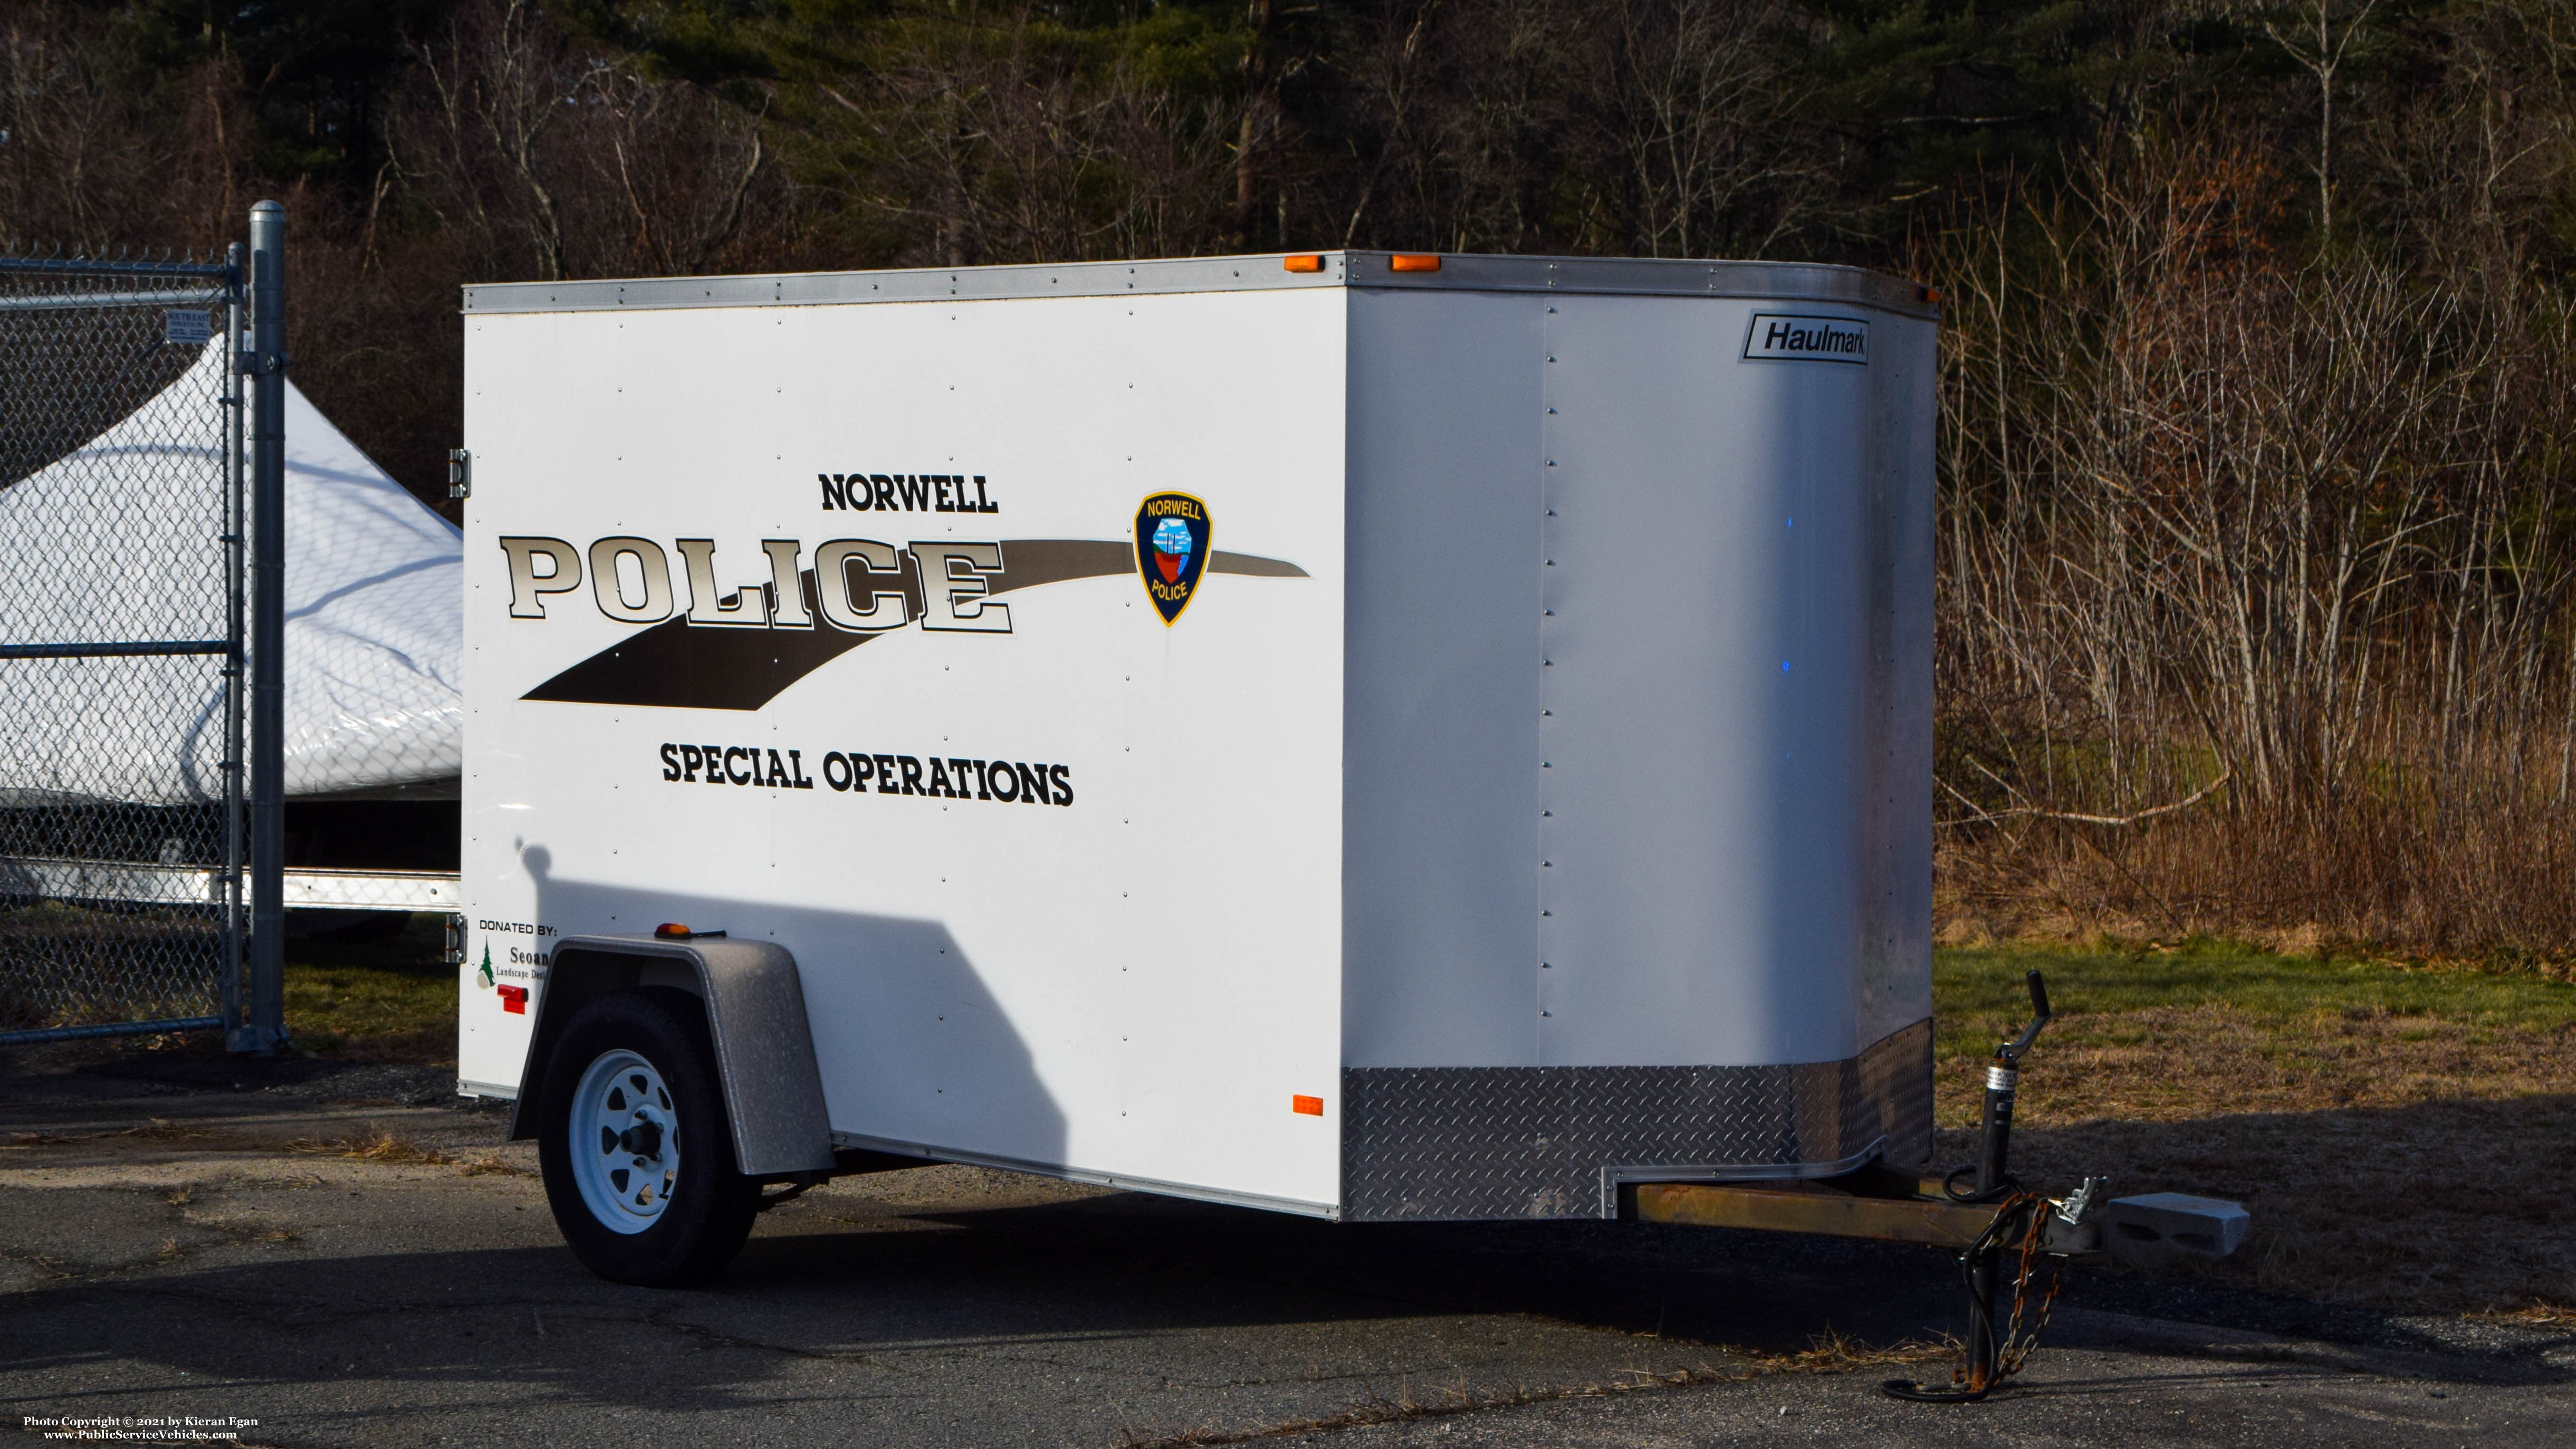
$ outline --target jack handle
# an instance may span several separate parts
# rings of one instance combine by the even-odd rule
[[[1974,1166],[1957,1168],[1944,1179],[1944,1194],[1958,1202],[1999,1202],[2017,1186],[2006,1168],[2017,1087],[2019,1062],[2052,1017],[2044,981],[2039,970],[2027,972],[2026,981],[2032,1000],[2034,1016],[2016,1040],[1999,1044],[1987,1071],[1981,1123],[1979,1160]],[[1974,1175],[1974,1191],[1962,1191],[1959,1180]]]
[[[2026,982],[2032,1002],[2034,1014],[2032,1020],[2016,1040],[1999,1046],[1994,1055],[2003,1062],[2016,1065],[2033,1044],[2043,1028],[2053,1017],[2042,973],[2032,969],[2026,976]]]

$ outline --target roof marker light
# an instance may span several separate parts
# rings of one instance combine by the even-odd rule
[[[1323,1104],[1320,1097],[1292,1093],[1292,1111],[1297,1114],[1323,1116]]]
[[[655,928],[654,935],[659,938],[673,938],[686,939],[694,934],[686,924],[666,921]]]
[[[1395,272],[1437,272],[1441,270],[1441,257],[1436,254],[1396,254],[1390,257],[1390,269]]]
[[[1292,273],[1315,273],[1323,270],[1323,257],[1319,254],[1292,254],[1283,258],[1283,269]]]

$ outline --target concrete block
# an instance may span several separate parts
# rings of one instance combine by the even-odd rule
[[[2105,1246],[2117,1257],[2135,1267],[2149,1269],[2181,1262],[2214,1262],[2231,1254],[2243,1241],[2250,1223],[2249,1213],[2238,1203],[2174,1193],[2157,1193],[2114,1199],[2106,1208],[2104,1224]]]

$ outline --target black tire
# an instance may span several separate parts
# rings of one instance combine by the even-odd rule
[[[542,1070],[539,1143],[544,1186],[554,1218],[577,1259],[603,1279],[640,1286],[671,1287],[701,1280],[724,1268],[746,1241],[758,1210],[759,1183],[738,1173],[715,1057],[698,1000],[664,987],[614,991],[584,1006],[565,1027]],[[594,1139],[607,1108],[578,1100],[594,1066],[606,1073],[593,1091],[603,1105],[620,1100],[619,1053],[641,1059],[647,1070],[624,1080],[654,1083],[654,1103],[638,1105],[626,1144],[614,1148]],[[631,1168],[662,1163],[665,1147],[672,1151],[668,1170],[657,1177]],[[584,1141],[574,1141],[574,1120],[586,1114],[593,1120]],[[639,1211],[620,1211],[638,1196],[653,1199]],[[594,1163],[576,1164],[577,1150],[598,1155]]]

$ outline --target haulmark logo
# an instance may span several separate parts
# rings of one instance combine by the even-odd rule
[[[1210,556],[1211,524],[1205,502],[1184,493],[1160,493],[1144,499],[1135,522],[1137,564],[1148,595],[1168,628],[1191,603]]]
[[[1868,365],[1869,324],[1865,321],[1821,316],[1757,313],[1753,316],[1742,356],[1747,360],[1806,360]]]

